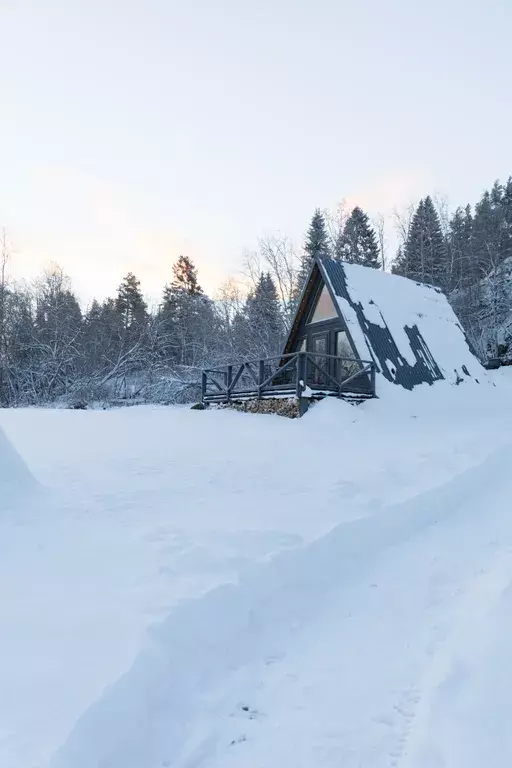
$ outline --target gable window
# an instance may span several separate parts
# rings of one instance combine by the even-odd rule
[[[308,321],[310,323],[314,323],[337,318],[338,314],[330,296],[329,292],[325,284],[324,284],[320,293],[319,294],[311,316]]]

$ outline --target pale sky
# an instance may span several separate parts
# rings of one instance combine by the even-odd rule
[[[82,299],[113,293],[125,272],[135,270],[147,294],[158,295],[180,253],[190,255],[198,265],[201,282],[210,291],[240,267],[243,250],[255,247],[259,236],[278,228],[300,243],[315,207],[334,207],[343,197],[373,213],[386,212],[428,193],[444,193],[452,205],[473,201],[495,178],[512,174],[512,117],[511,78],[512,0],[164,0],[0,0],[0,95],[2,107],[0,154],[0,223],[6,226],[15,248],[13,272],[29,278],[53,259],[70,274]]]

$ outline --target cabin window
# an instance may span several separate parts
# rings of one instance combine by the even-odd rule
[[[354,354],[352,348],[345,331],[339,331],[335,333],[336,341],[335,347],[336,351],[335,354],[340,357],[354,358]]]
[[[305,338],[304,338],[300,340],[299,339],[297,351],[301,352],[305,352],[306,350],[307,339]]]
[[[339,331],[335,333],[335,353],[337,357],[349,358],[349,360],[336,361],[339,369],[338,376],[342,378],[349,376],[358,371],[361,367],[359,362],[354,359],[356,357],[345,331]]]
[[[326,378],[323,372],[328,366],[328,358],[324,357],[328,354],[328,333],[323,333],[321,334],[316,334],[312,336],[312,352],[316,354],[312,358],[317,365],[311,365],[312,371],[312,381],[315,386],[326,386]]]
[[[325,284],[324,284],[316,302],[312,315],[308,322],[314,323],[337,318],[338,314]]]

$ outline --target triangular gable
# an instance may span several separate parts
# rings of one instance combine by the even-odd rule
[[[356,358],[367,361],[373,360],[365,343],[362,347],[363,353],[362,355],[355,343],[350,329],[343,315],[338,298],[326,273],[321,259],[316,259],[303,288],[284,349],[284,355],[292,351],[300,329],[306,324],[312,323],[315,316],[317,322],[338,318],[342,327],[346,331],[347,337]]]

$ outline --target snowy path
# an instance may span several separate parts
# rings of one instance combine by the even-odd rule
[[[100,768],[160,768],[171,759],[172,768],[212,768],[217,765],[272,766],[271,754],[295,765],[335,765],[340,746],[361,756],[366,748],[409,768],[440,768],[444,757],[481,716],[477,698],[495,686],[507,664],[507,649],[496,640],[509,598],[507,501],[508,467],[500,462],[512,427],[508,388],[485,393],[446,391],[440,399],[429,389],[399,403],[378,401],[357,408],[334,402],[324,403],[299,422],[224,412],[203,413],[180,409],[140,408],[106,412],[0,411],[0,423],[44,488],[36,498],[28,493],[11,502],[0,494],[0,766],[7,768]],[[487,636],[471,606],[487,610],[487,600],[498,607],[486,617]],[[65,759],[90,729],[94,732],[71,765]],[[480,660],[491,647],[499,665],[494,671]],[[434,498],[442,525],[431,525],[429,505]],[[456,498],[429,496],[429,488],[449,493],[454,482]],[[447,724],[442,708],[461,712],[458,721]],[[118,690],[124,691],[122,712],[111,705]],[[454,642],[457,633],[474,638],[473,646]],[[462,757],[445,762],[452,768],[472,764]],[[112,763],[93,762],[109,753]],[[133,717],[147,726],[132,727]]]
[[[436,716],[437,699],[457,696],[457,657],[489,609],[512,584],[512,519],[502,513],[511,488],[505,471],[512,460],[512,448],[447,485],[388,512],[384,521],[364,520],[345,525],[298,552],[289,553],[247,575],[238,586],[222,588],[177,610],[154,632],[152,644],[144,650],[130,672],[86,714],[51,768],[90,768],[94,766],[210,768],[229,766],[350,766],[435,768],[446,765],[461,768],[469,764],[465,755],[458,762],[445,756],[442,744],[435,755],[428,721]],[[492,654],[473,661],[480,673],[494,662]],[[461,729],[457,743],[464,744],[474,732]]]

